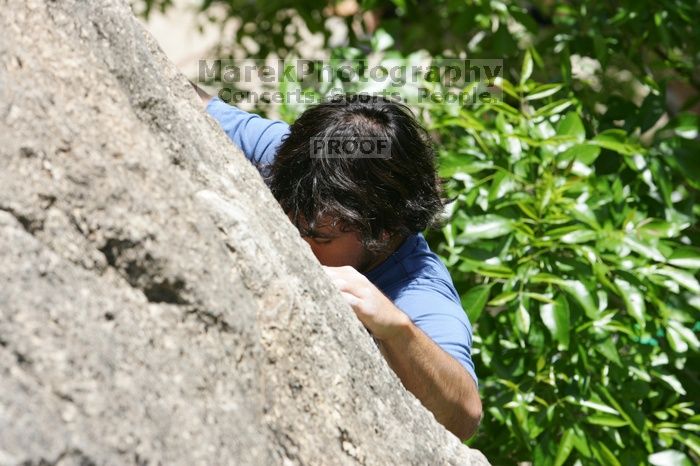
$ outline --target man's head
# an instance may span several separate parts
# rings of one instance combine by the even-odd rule
[[[376,264],[377,260],[391,252],[406,235],[423,230],[433,223],[443,206],[440,182],[436,174],[435,157],[426,131],[420,126],[406,106],[382,97],[361,94],[339,96],[306,110],[291,127],[289,135],[284,139],[269,173],[269,184],[272,192],[322,264],[331,266],[350,265],[363,272]],[[333,151],[332,141],[342,144],[350,140],[377,142],[379,152],[369,157],[346,156]],[[313,143],[319,140],[330,142],[320,148]]]

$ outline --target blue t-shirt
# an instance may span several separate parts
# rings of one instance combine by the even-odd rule
[[[413,323],[463,366],[477,383],[477,379],[471,356],[472,330],[448,271],[438,256],[431,251],[422,233],[415,233],[407,238],[398,249],[379,265],[364,275],[400,309],[407,314]],[[289,132],[289,125],[281,121],[269,120],[227,104],[218,98],[213,98],[207,106],[207,112],[217,120],[230,139],[242,150],[246,157],[262,171],[271,164],[283,139]]]

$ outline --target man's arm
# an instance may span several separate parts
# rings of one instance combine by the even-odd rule
[[[464,367],[415,325],[408,316],[395,305],[363,275],[351,267],[324,267],[360,320],[379,342],[382,353],[407,389],[413,393],[434,415],[439,422],[461,439],[468,439],[475,433],[482,416],[482,406],[475,382]]]
[[[482,405],[475,382],[462,366],[451,356],[443,350],[415,325],[409,320],[403,324],[397,326],[397,331],[393,336],[380,340],[380,348],[389,365],[399,377],[406,388],[410,391],[435,415],[436,419],[455,435],[463,440],[469,439],[476,432],[482,416]]]
[[[272,164],[283,139],[289,132],[289,125],[283,121],[266,119],[226,103],[217,97],[209,95],[195,84],[191,83],[197,92],[208,114],[216,120],[233,143],[239,147],[247,158],[261,171]]]

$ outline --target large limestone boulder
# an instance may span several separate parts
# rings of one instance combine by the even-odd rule
[[[117,464],[162,465],[291,464],[487,464],[481,453],[467,448],[441,426],[400,383],[264,185],[261,178],[199,106],[195,94],[138,23],[124,2],[113,0],[0,0],[0,329],[0,464]]]

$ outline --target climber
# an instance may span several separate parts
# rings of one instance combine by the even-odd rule
[[[360,320],[373,336],[388,363],[403,383],[446,428],[461,439],[469,439],[475,432],[483,414],[471,352],[472,336],[471,327],[447,269],[429,247],[421,232],[433,223],[445,206],[428,135],[405,106],[382,97],[363,95],[340,96],[309,108],[290,126],[283,121],[269,120],[227,104],[218,97],[211,97],[195,85],[208,114],[215,118],[228,136],[258,169],[278,201]],[[329,146],[316,142],[342,141],[333,147],[347,147],[347,138],[362,141],[383,141],[389,144],[377,144],[376,157],[327,157]]]

